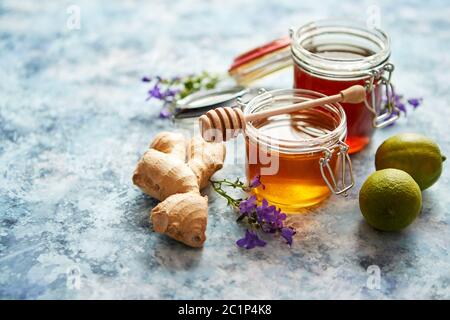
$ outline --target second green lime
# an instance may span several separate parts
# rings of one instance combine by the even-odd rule
[[[359,198],[359,203],[362,214],[368,223],[374,228],[385,231],[398,231],[410,225],[416,218],[419,214],[422,206],[422,200],[421,191],[419,187],[412,177],[407,173],[401,170],[395,169],[383,169],[375,172],[367,178],[360,191]]]

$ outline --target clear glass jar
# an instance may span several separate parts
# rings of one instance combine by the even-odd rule
[[[294,64],[294,88],[308,89],[328,95],[334,94],[352,85],[360,84],[367,88],[366,102],[357,105],[353,104],[342,104],[347,116],[348,135],[347,143],[350,147],[350,153],[357,152],[369,143],[374,128],[386,126],[398,118],[398,111],[392,102],[393,96],[393,89],[391,83],[391,74],[394,68],[392,64],[388,62],[390,55],[390,41],[385,32],[375,28],[369,29],[364,24],[349,21],[337,20],[324,20],[310,23],[290,32],[291,40],[291,51]],[[382,106],[382,94],[386,94],[387,107]]]
[[[354,185],[351,163],[348,153],[348,146],[344,143],[347,132],[346,116],[342,107],[338,103],[311,108],[306,108],[294,113],[274,116],[261,120],[247,123],[245,132],[246,148],[246,174],[249,181],[259,175],[264,186],[254,189],[255,193],[260,200],[264,198],[287,213],[296,213],[301,208],[317,204],[329,196],[331,192],[338,194],[344,194]],[[314,91],[295,89],[282,89],[284,90],[263,91],[244,105],[244,114],[249,115],[260,111],[318,98],[325,96]]]

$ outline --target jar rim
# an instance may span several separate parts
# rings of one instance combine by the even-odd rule
[[[291,52],[295,63],[314,73],[325,76],[336,77],[359,77],[369,75],[371,70],[377,69],[385,64],[388,60],[390,56],[390,37],[382,30],[375,27],[369,28],[363,23],[359,21],[349,21],[341,19],[325,19],[307,23],[296,30],[291,29],[290,33],[291,39]],[[378,51],[373,54],[366,56],[347,58],[326,57],[313,52],[304,47],[303,42],[316,36],[338,34],[350,36],[360,40],[364,40],[368,43],[377,46]],[[362,49],[370,49],[365,47],[360,43]]]
[[[344,142],[347,132],[346,114],[340,103],[333,103],[322,106],[339,118],[339,123],[334,129],[327,133],[319,136],[306,139],[284,139],[271,136],[264,133],[258,128],[254,126],[252,122],[246,123],[245,136],[253,140],[259,145],[275,151],[286,153],[308,153],[320,151],[330,148],[336,145],[339,141]],[[245,116],[255,113],[268,106],[274,98],[283,97],[299,98],[303,100],[310,100],[325,97],[325,95],[315,91],[300,89],[275,89],[277,90],[266,91],[252,98],[245,106],[243,112]],[[321,107],[312,107],[312,109]]]

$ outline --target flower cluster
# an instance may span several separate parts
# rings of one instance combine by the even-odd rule
[[[403,95],[397,94],[394,91],[393,98],[393,103],[397,108],[399,110],[398,113],[403,113],[406,117],[408,109],[407,106],[411,106],[414,110],[415,109],[421,105],[423,101],[423,98],[408,98],[405,103]],[[385,108],[389,107],[388,106],[388,102],[386,98],[384,98],[382,102]],[[391,118],[398,114],[392,113],[390,117]],[[396,123],[394,123],[390,125],[394,125]]]
[[[250,249],[257,247],[264,247],[267,243],[258,237],[257,231],[261,231],[266,234],[277,234],[284,238],[288,246],[292,245],[293,237],[296,232],[292,227],[283,226],[287,216],[274,206],[269,204],[266,199],[262,199],[260,205],[257,201],[257,197],[253,195],[245,199],[235,199],[225,192],[222,187],[225,186],[242,189],[244,191],[249,192],[251,189],[260,187],[264,189],[266,187],[262,183],[258,175],[247,185],[242,182],[239,178],[233,182],[225,179],[218,181],[211,181],[215,191],[227,199],[229,205],[235,208],[239,213],[238,221],[246,222],[250,229],[247,230],[244,237],[235,243],[240,247]]]
[[[220,79],[217,75],[213,75],[207,72],[203,72],[198,75],[190,75],[182,77],[163,78],[159,76],[153,77],[143,77],[141,81],[151,85],[151,87],[148,91],[148,95],[147,100],[152,99],[162,100],[163,104],[160,114],[160,118],[168,118],[172,115],[172,110],[176,101],[185,97],[199,90],[207,90],[215,88]]]

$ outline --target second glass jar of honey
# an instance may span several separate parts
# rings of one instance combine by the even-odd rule
[[[347,116],[348,135],[346,141],[350,148],[350,154],[362,149],[369,141],[374,128],[390,124],[398,117],[398,113],[394,109],[393,103],[382,104],[382,95],[386,95],[386,101],[392,101],[393,91],[390,80],[393,66],[389,61],[390,53],[390,41],[388,36],[381,30],[374,28],[368,28],[362,24],[347,21],[335,20],[325,20],[307,24],[296,30],[291,30],[291,52],[294,63],[294,88],[307,89],[320,92],[327,95],[340,91],[350,86],[359,84],[367,87],[366,101],[358,105],[342,104]]]
[[[331,192],[338,194],[345,194],[353,185],[353,178],[350,159],[348,155],[348,147],[345,142],[347,131],[346,115],[342,107],[338,104],[330,104],[325,106],[304,109],[295,113],[269,117],[263,120],[247,123],[245,131],[246,149],[246,173],[248,181],[259,175],[264,187],[255,188],[255,192],[260,201],[263,197],[286,213],[296,213],[301,208],[317,204],[329,196]],[[261,111],[318,98],[323,97],[320,93],[307,90],[293,89],[281,89],[283,90],[264,91],[249,101],[244,107],[244,114],[248,115]]]

